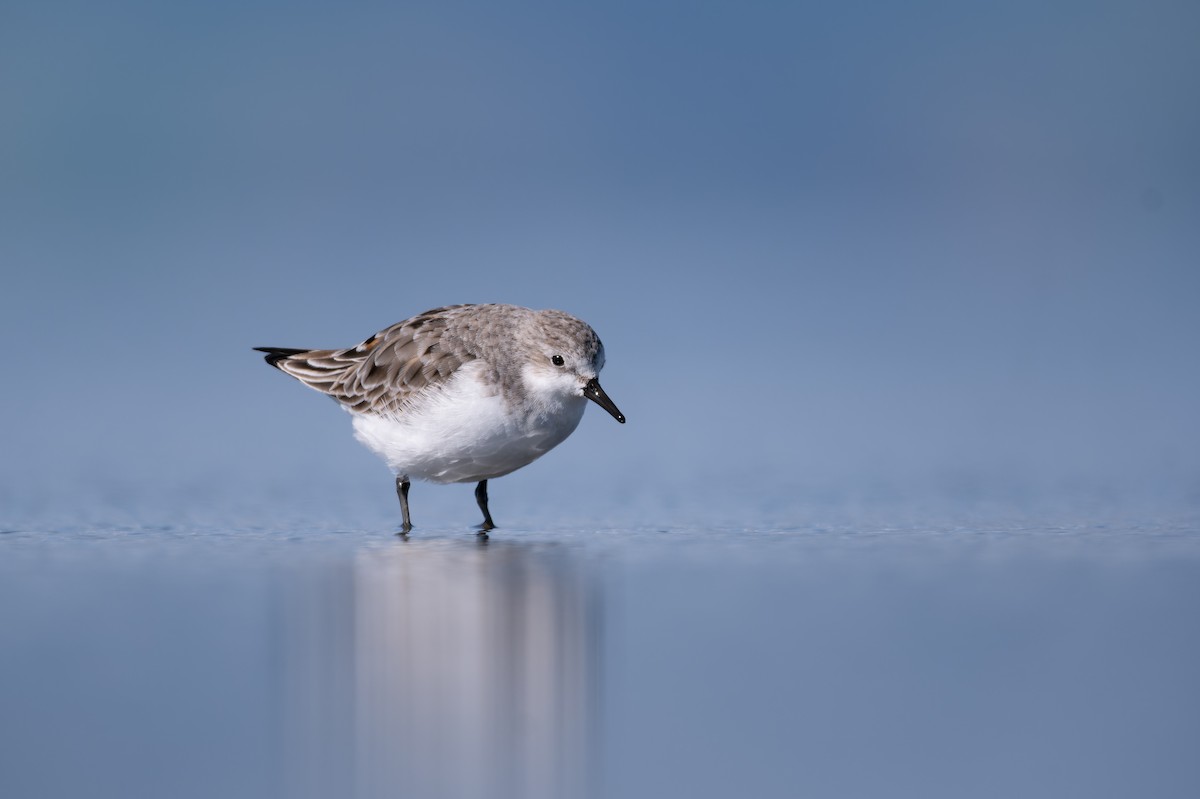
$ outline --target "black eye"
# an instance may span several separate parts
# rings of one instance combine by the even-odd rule
[[[552,363],[556,366],[563,366],[565,362],[561,355],[553,355],[551,359]]]

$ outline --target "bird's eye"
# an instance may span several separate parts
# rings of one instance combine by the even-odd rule
[[[551,359],[552,363],[556,366],[563,366],[565,362],[563,357],[560,355],[553,355]]]

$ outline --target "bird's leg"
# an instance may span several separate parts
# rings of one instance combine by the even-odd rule
[[[475,497],[479,506],[484,516],[484,520],[480,528],[479,534],[484,535],[495,527],[493,520],[489,512],[488,507],[487,479],[479,481],[475,491]]]
[[[408,495],[410,484],[408,480],[401,477],[396,477],[396,489],[401,507],[403,520],[400,534],[404,535],[412,530],[408,499]]]

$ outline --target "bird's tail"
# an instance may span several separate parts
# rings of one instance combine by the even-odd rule
[[[364,355],[355,350],[318,350],[266,347],[253,348],[264,353],[267,363],[312,388],[334,397],[338,402],[344,402],[339,386],[362,365]]]
[[[292,356],[299,355],[309,352],[310,350],[290,348],[262,347],[255,347],[254,350],[265,353],[265,361],[270,365],[277,368],[281,368],[279,362]]]

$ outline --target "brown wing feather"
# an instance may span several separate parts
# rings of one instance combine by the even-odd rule
[[[352,348],[341,350],[310,350],[275,358],[273,365],[309,386],[330,396],[347,408],[360,413],[393,415],[400,412],[415,396],[444,384],[457,369],[475,357],[469,347],[447,346],[455,341],[452,328],[455,310],[466,306],[450,306],[429,311],[385,329]]]

